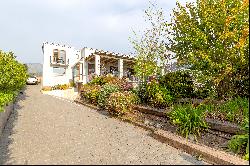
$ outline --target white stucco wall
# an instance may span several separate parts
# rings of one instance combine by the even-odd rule
[[[47,43],[43,43],[43,52],[44,56],[43,65],[43,77],[42,86],[53,86],[59,84],[68,84],[72,78],[72,66],[80,59],[81,55],[80,51],[75,49],[76,48],[64,45],[54,44],[46,42]],[[53,60],[53,49],[64,50],[66,51],[66,62],[68,65],[68,59],[69,61],[69,65],[70,66],[66,67],[66,72],[64,75],[60,75],[60,76],[54,73],[53,72],[53,67],[55,66],[51,66],[50,61],[50,55]],[[79,59],[78,57],[79,54]]]
[[[82,68],[83,66],[83,69],[79,69],[83,71],[81,73],[83,74],[82,79],[83,77],[82,82],[84,84],[86,84],[88,81],[88,64],[85,60],[85,58],[89,56],[90,55],[95,52],[95,50],[91,48],[83,47],[85,48],[81,49],[81,57],[83,57],[81,63],[83,64]]]

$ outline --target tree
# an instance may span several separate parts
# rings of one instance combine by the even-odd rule
[[[24,65],[20,63],[16,60],[14,55],[12,52],[6,53],[0,50],[0,92],[9,91],[14,92],[19,90],[25,85],[28,74],[27,75],[27,70]]]
[[[158,7],[156,4],[150,2],[150,6],[144,11],[145,13],[145,19],[147,23],[149,23],[150,27],[149,27],[144,31],[142,36],[137,35],[134,31],[135,38],[130,38],[130,40],[135,50],[136,58],[136,63],[134,67],[136,74],[141,80],[145,82],[148,77],[149,76],[160,72],[160,67],[164,65],[169,58],[169,55],[167,54],[166,45],[165,46],[166,41],[165,40],[167,35],[164,29],[165,23],[165,18],[163,13],[163,9]]]
[[[197,0],[196,3],[186,3],[186,7],[177,2],[177,8],[173,10],[173,16],[171,22],[166,24],[166,31],[169,33],[167,45],[168,50],[174,53],[179,65],[184,66],[188,66],[191,70],[200,71],[205,78],[211,80],[211,86],[215,87],[219,97],[229,97],[237,94],[248,95],[249,61],[249,4],[248,0]]]

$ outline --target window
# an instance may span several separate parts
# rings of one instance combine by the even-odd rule
[[[66,74],[66,68],[58,67],[53,67],[53,71],[54,75],[59,76]]]
[[[53,52],[53,62],[55,63],[66,64],[66,52],[67,51],[63,50],[54,49]]]
[[[59,56],[58,57],[59,52],[58,54],[58,49],[54,49],[53,52],[53,62],[57,62],[57,60]]]
[[[60,63],[65,64],[66,64],[66,51],[62,50],[60,50],[59,58],[60,62]]]

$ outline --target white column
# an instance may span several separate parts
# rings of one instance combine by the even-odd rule
[[[118,62],[118,68],[119,78],[122,78],[123,76],[123,59],[119,59]]]
[[[83,82],[83,84],[86,84],[88,81],[88,62],[85,61],[84,64],[83,68],[84,68]]]
[[[100,56],[99,55],[95,55],[95,74],[99,76],[100,76]]]
[[[80,80],[78,80],[82,82],[83,80],[83,64],[82,63],[78,64],[80,65],[79,69],[80,75]]]

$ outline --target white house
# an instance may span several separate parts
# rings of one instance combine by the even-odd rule
[[[43,68],[43,74],[42,87],[51,86],[62,84],[68,84],[71,82],[85,84],[90,81],[93,75],[103,75],[111,73],[121,78],[124,76],[129,78],[130,80],[134,80],[132,67],[134,64],[134,58],[128,55],[111,52],[90,48],[85,47],[80,50],[78,50],[73,47],[48,42],[44,42],[42,46],[43,53],[44,57]]]

